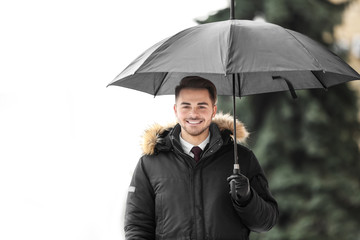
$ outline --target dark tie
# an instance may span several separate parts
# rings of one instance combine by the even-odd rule
[[[202,149],[200,147],[196,146],[194,146],[191,150],[191,151],[194,155],[194,159],[197,163],[200,159],[200,156],[202,152]]]

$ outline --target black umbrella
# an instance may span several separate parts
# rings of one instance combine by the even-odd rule
[[[154,95],[163,95],[174,94],[174,88],[184,76],[195,75],[211,80],[215,85],[219,95],[228,95],[233,96],[234,126],[234,138],[236,140],[235,97],[264,93],[290,90],[292,97],[296,97],[295,90],[302,89],[322,88],[326,89],[332,86],[353,80],[360,79],[360,75],[339,57],[311,39],[297,32],[270,23],[244,20],[234,20],[234,9],[232,0],[231,7],[231,20],[200,25],[186,29],[156,44],[147,50],[135,60],[109,84],[134,89]],[[241,172],[237,157],[237,148],[234,146],[234,174]]]

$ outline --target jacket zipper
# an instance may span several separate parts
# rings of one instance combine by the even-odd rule
[[[196,209],[195,192],[195,187],[194,180],[195,170],[193,169],[191,169],[190,176],[190,183],[191,191],[192,207],[193,217],[192,217],[194,225],[194,232],[192,233],[195,237],[196,240],[197,236],[197,224]],[[190,238],[193,239],[193,237]]]
[[[195,185],[194,181],[195,169],[191,164],[186,161],[186,158],[190,159],[190,161],[193,160],[191,157],[180,150],[173,144],[174,149],[176,149],[176,150],[180,156],[183,156],[186,163],[184,164],[187,164],[190,171],[189,175],[190,181],[190,196],[192,204],[192,210],[193,214],[192,218],[194,225],[194,230],[192,233],[191,239],[197,239],[197,229],[196,212],[196,208],[195,203],[196,205],[195,198]]]

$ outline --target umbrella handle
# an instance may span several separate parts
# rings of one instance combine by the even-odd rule
[[[232,199],[236,200],[237,199],[236,184],[236,183],[234,179],[230,181],[230,187],[231,195]],[[234,165],[233,174],[235,175],[239,175],[240,173],[239,165],[237,164]]]
[[[230,183],[231,196],[233,200],[236,200],[237,198],[236,188],[235,183],[236,185],[235,180],[231,180]]]

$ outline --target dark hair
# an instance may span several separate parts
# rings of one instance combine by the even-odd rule
[[[217,91],[215,85],[210,81],[204,78],[197,76],[188,76],[186,77],[185,77],[181,80],[179,85],[175,87],[175,99],[177,99],[182,89],[207,89],[209,93],[211,99],[214,105],[216,104],[217,100]]]

